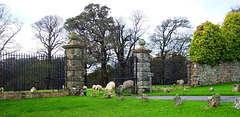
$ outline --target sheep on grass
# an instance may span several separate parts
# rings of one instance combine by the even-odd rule
[[[123,91],[129,88],[132,88],[134,86],[134,82],[131,80],[126,80],[128,81],[124,81],[122,86],[121,87],[121,91]]]
[[[112,81],[108,83],[105,89],[105,91],[108,91],[109,93],[113,93],[112,92],[115,88],[115,83]]]
[[[177,84],[181,86],[184,84],[184,80],[180,79],[182,80],[177,80]]]
[[[97,90],[99,94],[99,91],[103,91],[102,92],[104,91],[101,85],[96,85],[95,91],[96,90]]]
[[[3,94],[4,89],[2,86],[0,89],[1,94],[2,92]]]
[[[87,86],[83,86],[83,89],[86,90],[87,90]]]
[[[37,90],[34,86],[33,88],[32,86],[31,93],[36,92],[37,92]]]
[[[94,92],[96,89],[96,85],[93,85],[92,88]]]

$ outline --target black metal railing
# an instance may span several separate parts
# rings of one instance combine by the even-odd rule
[[[65,57],[56,55],[50,57],[52,58],[50,60],[47,56],[40,54],[33,54],[11,53],[0,53],[0,87],[4,87],[5,91],[24,91],[29,90],[33,87],[36,87],[38,91],[39,90],[62,89],[63,85],[65,85]]]
[[[150,68],[152,73],[154,73],[154,76],[152,78],[152,84],[155,85],[163,85],[176,84],[176,81],[182,79],[185,81],[189,80],[188,79],[187,74],[187,67],[188,61],[182,60],[175,61],[171,60],[153,60],[152,59]]]
[[[115,66],[115,93],[120,93],[120,89],[117,88],[119,88],[118,86],[123,84],[124,81],[129,80],[133,80],[134,84],[134,88],[133,89],[132,87],[133,91],[131,91],[131,93],[136,94],[138,93],[137,88],[137,57],[135,56],[130,57],[129,59],[122,62],[116,63]]]

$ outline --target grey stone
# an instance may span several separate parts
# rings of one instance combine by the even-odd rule
[[[221,97],[219,93],[218,94],[208,97],[208,106],[206,107],[219,107],[221,102]]]
[[[85,96],[83,91],[82,93],[81,91],[80,95],[81,97]]]
[[[177,106],[182,104],[182,101],[179,95],[177,93],[173,99],[174,99],[174,105]]]
[[[233,87],[232,92],[239,92],[239,84],[234,84]]]
[[[122,97],[121,95],[118,100],[121,101],[125,100],[124,99],[123,95]]]
[[[74,96],[74,94],[75,96],[77,92],[77,88],[72,87],[70,90],[69,94]]]
[[[170,89],[166,88],[164,88],[164,92],[166,92],[166,93],[170,92]]]
[[[148,96],[146,94],[142,94],[142,102],[147,102],[148,100]]]
[[[96,97],[96,94],[94,93],[90,95],[91,98]]]
[[[209,87],[209,92],[215,91],[214,90],[214,88],[212,86],[210,89]]]
[[[103,99],[107,99],[111,98],[111,95],[109,94],[104,94],[103,97]]]
[[[234,104],[232,108],[240,109],[240,103],[239,105],[240,98],[237,98],[235,102],[234,103]]]

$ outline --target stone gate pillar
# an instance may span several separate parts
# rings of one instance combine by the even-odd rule
[[[80,91],[81,91],[84,84],[84,79],[83,75],[84,75],[86,71],[82,62],[83,61],[84,47],[77,39],[78,39],[78,35],[74,33],[72,33],[69,37],[71,39],[68,44],[63,46],[63,47],[65,50],[65,54],[67,63],[66,68],[67,72],[67,76],[65,80],[66,82],[66,87],[69,92],[70,95],[80,95]]]
[[[145,43],[146,42],[142,39],[141,38],[138,42],[140,46],[139,48],[133,51],[134,56],[138,57],[137,58],[137,83],[138,91],[139,93],[143,93],[150,92],[150,76],[149,78],[148,74],[150,71],[150,54],[152,51],[147,49],[144,47]]]

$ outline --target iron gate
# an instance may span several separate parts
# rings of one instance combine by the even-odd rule
[[[137,57],[135,56],[130,57],[129,59],[122,62],[116,63],[115,66],[115,93],[118,94],[128,93],[131,92],[133,94],[138,94],[137,87]],[[123,84],[124,81],[128,81],[126,80],[132,80],[134,85],[130,90],[127,91],[129,92],[124,92],[120,91],[120,87],[119,86]]]
[[[176,84],[176,81],[182,79],[186,82],[187,82],[187,67],[188,61],[182,60],[166,60],[156,59],[151,61],[151,66],[150,68],[152,73],[154,73],[154,76],[152,78],[152,84],[155,85],[161,85]]]

